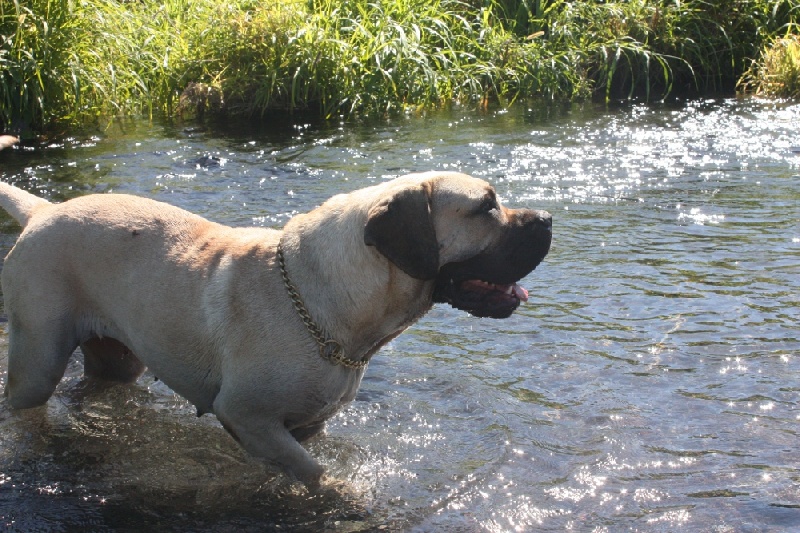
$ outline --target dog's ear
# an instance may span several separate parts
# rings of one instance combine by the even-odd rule
[[[430,206],[430,187],[424,184],[420,187],[404,189],[390,198],[379,203],[370,209],[364,232],[365,245],[372,246],[408,275],[421,280],[430,280],[437,276],[439,265],[439,251]]]

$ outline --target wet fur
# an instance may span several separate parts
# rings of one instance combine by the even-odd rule
[[[279,239],[283,239],[287,268],[312,317],[343,345],[348,358],[367,358],[419,318],[431,307],[437,269],[448,262],[464,261],[502,241],[516,213],[504,208],[491,220],[474,217],[475,207],[491,188],[485,182],[462,174],[436,172],[409,176],[333,198],[315,210],[292,219],[283,230],[226,227],[164,203],[128,195],[89,195],[54,205],[8,184],[0,183],[0,202],[24,227],[2,270],[2,285],[9,322],[8,404],[18,409],[45,404],[62,377],[72,352],[81,346],[87,375],[125,382],[134,381],[146,367],[203,413],[211,412],[248,452],[275,464],[306,483],[316,484],[324,470],[299,443],[324,430],[324,421],[355,397],[363,373],[324,361],[288,297],[275,257]]]

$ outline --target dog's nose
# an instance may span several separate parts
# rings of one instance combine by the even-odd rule
[[[535,211],[535,223],[547,229],[552,229],[552,216],[549,212],[545,211]]]
[[[521,209],[517,210],[508,210],[512,225],[517,225],[525,228],[529,231],[539,231],[552,232],[552,215],[548,212],[543,210]]]

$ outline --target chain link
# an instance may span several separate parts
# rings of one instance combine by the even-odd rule
[[[334,339],[328,337],[324,330],[319,326],[315,322],[306,308],[299,293],[290,280],[286,267],[282,246],[282,240],[280,240],[277,247],[277,256],[282,277],[289,296],[293,303],[296,310],[312,337],[316,342],[319,348],[319,353],[321,357],[335,365],[340,365],[351,369],[362,370],[368,365],[369,360],[354,361],[346,357],[343,348],[339,342]]]

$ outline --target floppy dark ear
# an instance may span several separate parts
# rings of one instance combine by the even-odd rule
[[[364,242],[369,246],[373,246],[393,263],[411,277],[423,280],[435,279],[439,266],[439,252],[429,202],[429,189],[424,186],[404,190],[374,206],[369,212],[364,234]]]

